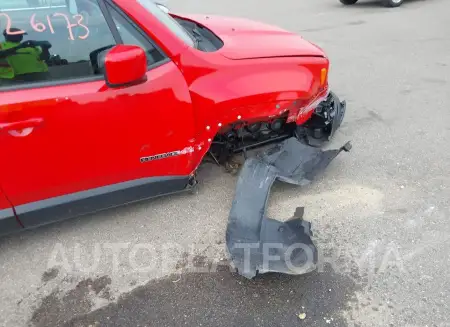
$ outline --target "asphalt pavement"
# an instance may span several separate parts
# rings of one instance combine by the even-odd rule
[[[316,243],[320,250],[320,269],[306,276],[264,275],[249,281],[233,273],[228,264],[224,246],[225,230],[237,177],[211,164],[204,165],[199,172],[201,183],[197,194],[182,194],[144,202],[60,223],[0,239],[0,326],[29,326],[371,326],[450,326],[449,218],[450,126],[450,39],[448,35],[448,16],[450,4],[447,0],[407,1],[401,8],[389,9],[381,7],[378,2],[362,1],[353,7],[344,7],[336,0],[297,1],[238,0],[216,1],[171,0],[166,2],[173,11],[241,16],[277,25],[300,34],[323,48],[331,60],[330,82],[333,90],[348,103],[347,114],[342,127],[329,147],[338,147],[351,139],[353,151],[338,157],[315,183],[302,189],[278,184],[271,193],[269,216],[281,219],[290,217],[297,206],[305,206],[305,217],[312,222]]]

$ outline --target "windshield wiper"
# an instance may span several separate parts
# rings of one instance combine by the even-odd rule
[[[197,27],[195,27],[191,30],[192,32],[191,36],[192,35],[193,36],[195,44],[195,48],[197,48],[197,50],[201,41],[202,43],[203,37],[203,35],[198,31]]]

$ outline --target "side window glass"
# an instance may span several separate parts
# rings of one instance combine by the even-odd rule
[[[164,59],[165,57],[144,35],[140,33],[138,29],[134,26],[115,10],[111,7],[110,12],[113,20],[116,26],[124,44],[133,45],[139,46],[144,49],[147,55],[147,61],[149,66],[154,64]]]
[[[97,0],[0,0],[0,88],[4,86],[17,85],[39,82],[44,82],[94,76],[101,73],[96,64],[97,53],[108,49],[116,44],[113,36],[99,7]]]

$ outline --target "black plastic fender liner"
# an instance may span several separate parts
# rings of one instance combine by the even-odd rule
[[[268,199],[272,185],[277,180],[301,186],[311,183],[316,175],[325,169],[334,158],[342,151],[347,151],[351,150],[351,144],[347,143],[339,149],[323,151],[318,148],[311,147],[300,142],[296,138],[292,137],[257,155],[246,160],[239,175],[235,195],[230,213],[226,234],[227,248],[232,261],[239,274],[250,279],[259,274],[270,272],[276,272],[290,274],[302,274],[315,270],[317,262],[317,250],[311,238],[311,224],[303,219],[303,208],[298,208],[292,218],[285,222],[268,218],[265,213]]]

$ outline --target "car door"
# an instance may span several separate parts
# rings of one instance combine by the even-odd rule
[[[27,32],[23,40],[47,41],[51,44],[50,55],[46,60],[48,71],[43,74],[31,74],[10,80],[0,80],[0,141],[2,156],[0,169],[4,174],[1,181],[3,189],[14,206],[18,216],[25,227],[33,226],[164,193],[183,188],[188,178],[181,169],[185,168],[189,159],[182,150],[186,148],[193,137],[193,116],[190,95],[183,76],[177,67],[152,41],[141,34],[130,31],[130,35],[138,35],[134,41],[148,52],[148,64],[147,81],[142,84],[116,88],[106,86],[103,76],[98,74],[92,54],[102,48],[107,49],[124,40],[107,23],[104,14],[109,15],[97,1],[90,1],[91,6],[98,6],[95,16],[87,18],[85,13],[73,15],[63,6],[30,11],[13,8],[7,14],[12,26]],[[0,1],[13,7],[15,3],[5,0]],[[161,155],[172,152],[180,155],[168,156]],[[147,158],[161,158],[161,160],[151,160]]]

